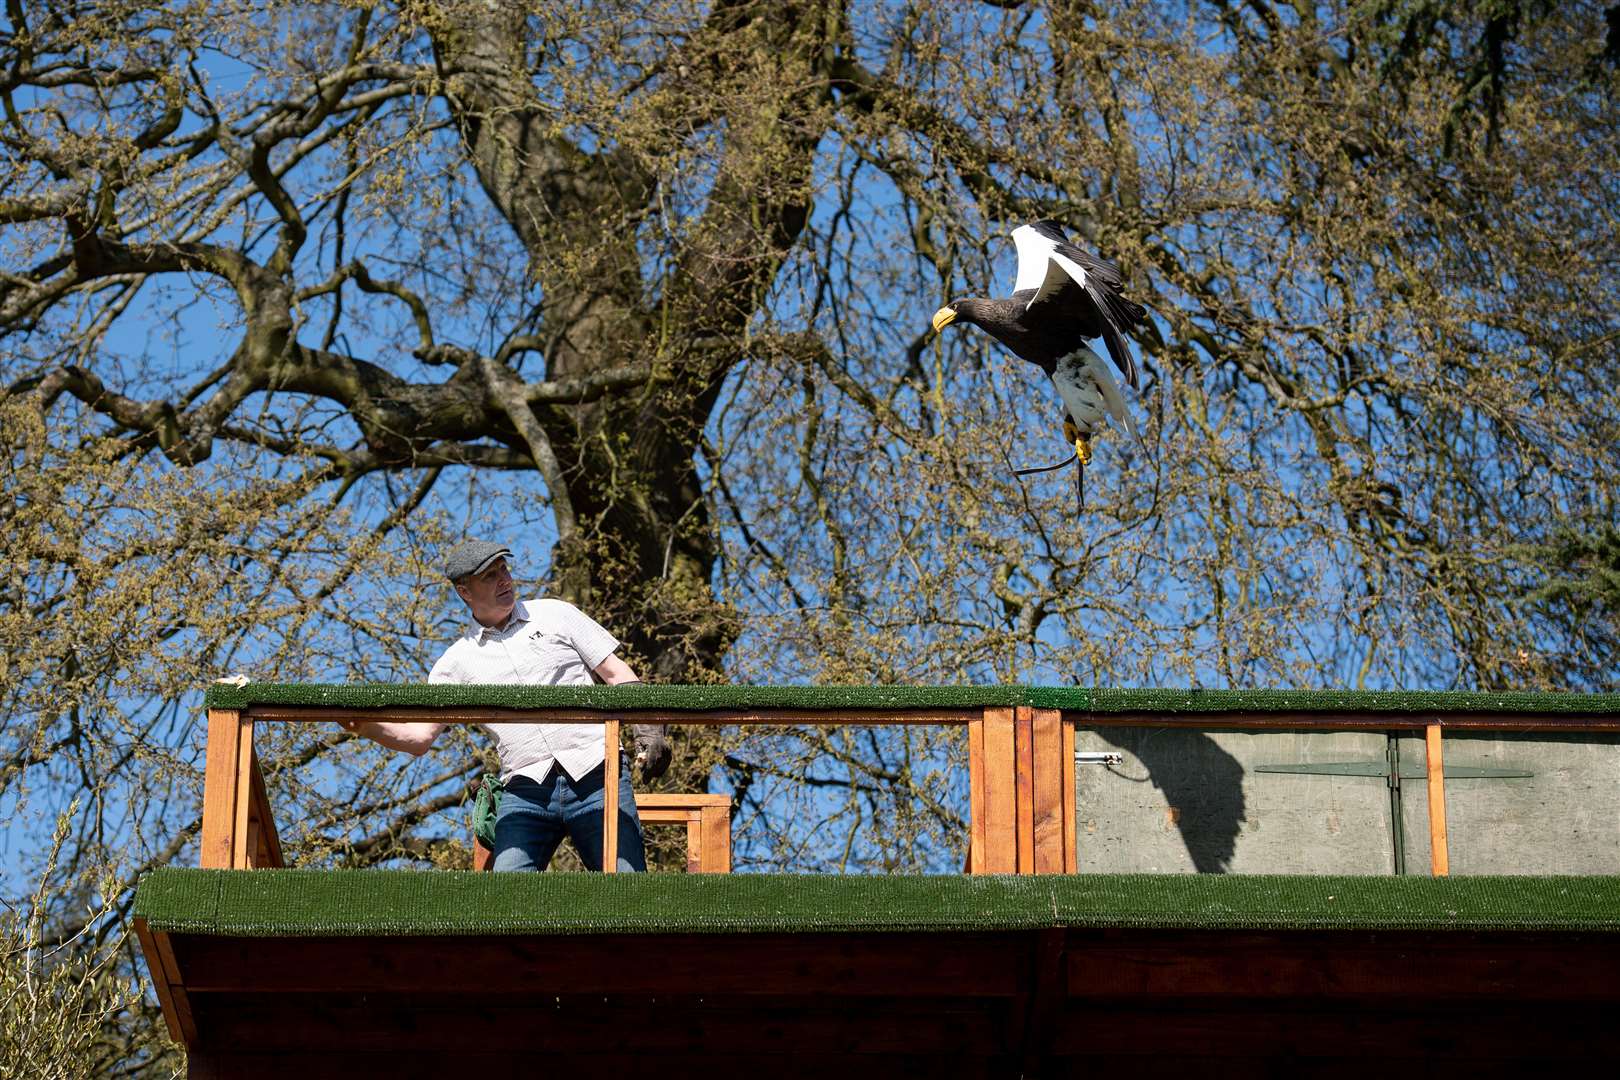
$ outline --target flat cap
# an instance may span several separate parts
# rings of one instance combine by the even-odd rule
[[[511,551],[505,546],[491,541],[468,539],[455,544],[445,555],[444,570],[447,578],[454,581],[466,576],[480,573],[487,568],[498,558],[511,559]]]

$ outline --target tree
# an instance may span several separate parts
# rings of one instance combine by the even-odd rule
[[[1614,605],[1561,602],[1573,537],[1613,533],[1617,289],[1614,13],[1595,3],[1019,3],[731,2],[218,4],[8,1],[0,80],[0,378],[7,457],[0,808],[33,826],[86,795],[56,876],[120,878],[182,856],[196,836],[198,687],[238,666],[263,677],[418,679],[458,617],[433,568],[438,543],[467,529],[499,528],[549,552],[547,586],[598,614],[656,678],[1614,688]],[[1011,226],[1053,216],[1121,266],[1154,325],[1142,342],[1144,446],[1105,442],[1080,518],[1060,477],[1015,483],[1009,468],[1062,453],[1049,395],[1023,368],[968,335],[930,344],[926,317],[946,298],[1008,287]],[[948,865],[961,836],[943,735],[809,732],[688,744],[680,785],[732,785],[743,851],[764,865],[905,869]],[[464,859],[454,820],[479,767],[463,742],[404,765],[330,732],[274,731],[263,749],[295,857],[360,864]]]

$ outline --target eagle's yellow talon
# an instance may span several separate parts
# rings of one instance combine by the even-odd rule
[[[1077,457],[1082,465],[1089,464],[1092,458],[1091,441],[1091,434],[1082,433],[1072,420],[1066,417],[1063,421],[1063,432],[1066,441],[1073,445]]]

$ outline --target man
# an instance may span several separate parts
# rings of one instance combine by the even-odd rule
[[[571,604],[553,598],[518,602],[508,564],[510,549],[490,541],[468,540],[454,546],[446,555],[445,572],[474,618],[461,637],[440,656],[429,677],[431,683],[521,683],[535,685],[591,685],[592,673],[607,685],[640,682],[631,668],[614,654],[620,642]],[[497,743],[504,791],[496,823],[494,870],[543,871],[566,833],[590,870],[602,869],[604,729],[601,724],[490,724]],[[385,746],[418,755],[427,751],[446,724],[350,721],[343,726]],[[645,871],[644,843],[627,764],[620,783],[620,816],[617,868],[622,871]],[[633,725],[637,759],[644,779],[655,779],[667,769],[671,754],[662,725]]]

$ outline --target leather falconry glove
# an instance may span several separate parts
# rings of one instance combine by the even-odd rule
[[[672,752],[666,736],[666,725],[634,724],[632,728],[635,751],[635,763],[644,782],[654,780],[664,774],[671,762]]]

